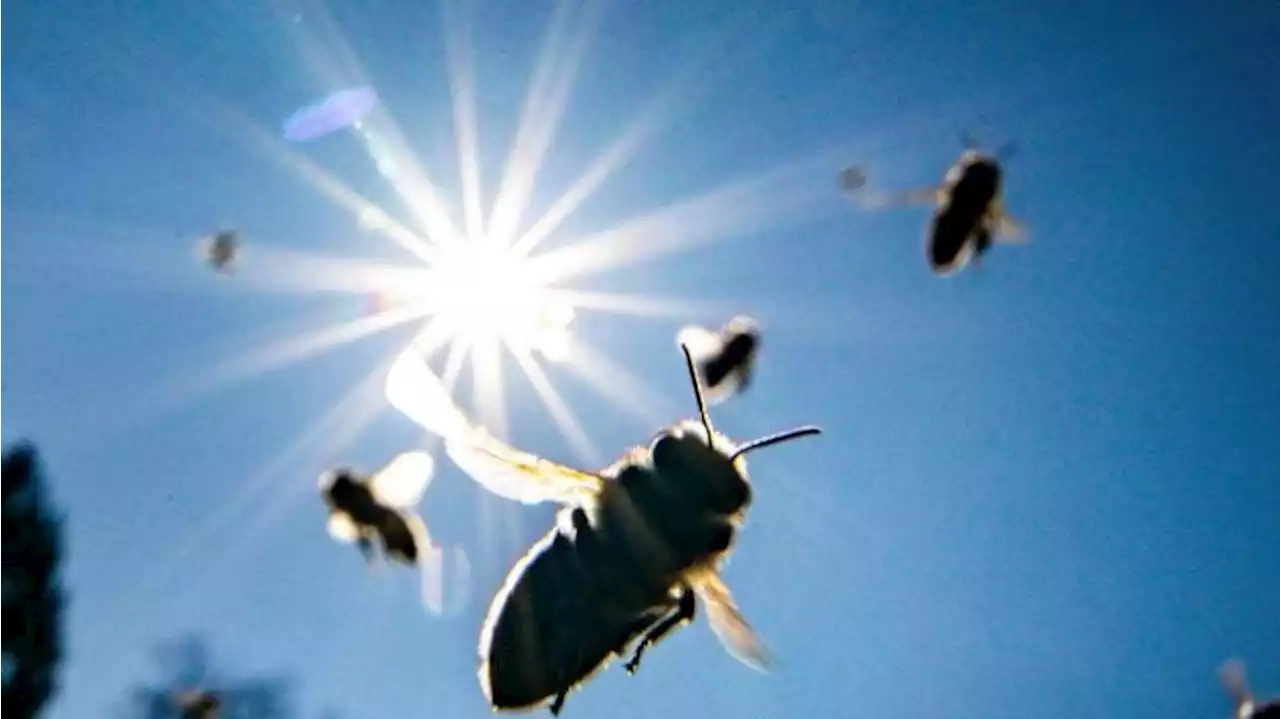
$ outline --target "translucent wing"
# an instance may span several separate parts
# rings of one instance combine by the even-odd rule
[[[1009,243],[1025,243],[1029,241],[1027,229],[1021,222],[1006,214],[1002,214],[999,220],[996,228],[995,239],[1002,242]]]
[[[439,615],[443,613],[442,551],[432,541],[425,522],[417,514],[405,511],[402,515],[410,532],[413,534],[418,554],[418,563],[421,576],[421,589],[423,603],[431,614]]]
[[[710,572],[698,578],[693,585],[695,591],[703,602],[710,626],[725,649],[738,660],[759,671],[765,672],[770,661],[770,653],[740,612],[729,588],[718,574]]]
[[[725,337],[699,326],[686,326],[677,333],[677,343],[688,347],[698,372],[704,398],[708,403],[717,404],[735,395],[744,387],[750,368],[748,364],[731,371],[715,383],[710,382],[703,372],[706,362],[725,351]],[[748,331],[754,328],[754,323],[749,318],[735,317],[726,327],[727,332]]]
[[[331,537],[337,541],[345,543],[350,543],[356,541],[359,537],[359,530],[355,524],[345,512],[335,512],[330,515],[327,524],[327,530]]]
[[[412,347],[401,352],[388,374],[384,390],[387,399],[391,405],[431,433],[446,439],[464,434],[471,430],[470,422],[453,401],[443,383],[430,369],[424,360]]]
[[[677,334],[677,343],[685,345],[696,363],[699,363],[722,350],[722,340],[717,334],[703,327],[690,325],[681,328]]]
[[[382,504],[398,508],[410,508],[418,503],[430,482],[434,471],[434,461],[430,455],[421,451],[412,451],[399,454],[369,480],[369,486],[376,499]]]
[[[909,190],[894,192],[864,192],[856,196],[863,205],[871,209],[877,209],[896,206],[917,206],[921,205],[936,206],[942,203],[945,199],[946,190],[941,187],[926,187]]]
[[[1240,659],[1232,658],[1223,663],[1219,670],[1219,677],[1225,690],[1238,705],[1251,699],[1251,694],[1246,677],[1245,665]]]
[[[476,430],[468,437],[447,439],[445,444],[447,453],[460,468],[489,491],[503,497],[528,504],[550,501],[565,504],[585,504],[599,492],[603,481],[599,476],[561,465],[511,447],[489,436],[481,430]]]

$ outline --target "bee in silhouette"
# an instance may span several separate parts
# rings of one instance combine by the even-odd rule
[[[1220,669],[1220,678],[1226,691],[1236,705],[1233,719],[1280,719],[1280,698],[1275,699],[1259,704],[1248,686],[1243,662],[1234,659],[1226,662]]]
[[[181,694],[176,700],[181,719],[220,719],[221,703],[216,694],[208,691],[196,690]]]
[[[855,193],[862,189],[866,184],[867,178],[865,171],[861,168],[857,166],[849,166],[839,173],[837,179],[840,188],[847,193]]]
[[[994,242],[1021,243],[1027,240],[1026,229],[1005,210],[1003,202],[1003,171],[1001,162],[1013,154],[1013,146],[1008,144],[991,154],[982,153],[973,139],[965,135],[966,148],[956,163],[950,167],[940,185],[881,196],[870,203],[879,205],[894,204],[927,204],[936,207],[926,231],[925,255],[929,266],[935,275],[948,276],[962,269],[972,261],[976,265]]]
[[[362,475],[346,466],[324,472],[319,479],[321,493],[329,512],[328,531],[335,540],[355,543],[368,563],[375,562],[379,554],[388,560],[411,566],[420,566],[423,574],[423,598],[429,610],[438,614],[443,612],[441,550],[433,545],[425,524],[412,508],[420,501],[434,470],[433,458],[423,452],[406,452],[399,455],[371,477]]]
[[[756,357],[761,341],[759,330],[754,320],[745,316],[738,316],[731,319],[717,334],[702,327],[690,326],[681,329],[677,336],[677,344],[688,347],[694,358],[695,366],[706,400],[714,405],[746,390],[751,381]]]
[[[820,432],[818,427],[801,427],[736,446],[711,426],[692,354],[682,346],[698,407],[699,420],[686,420],[659,433],[647,447],[635,447],[612,465],[596,473],[577,470],[510,447],[476,428],[445,437],[446,452],[461,469],[492,493],[524,503],[551,501],[563,504],[555,526],[516,563],[491,602],[481,633],[479,679],[483,693],[494,711],[522,711],[544,706],[558,716],[569,693],[635,644],[625,669],[634,674],[645,651],[673,631],[694,619],[697,606],[703,605],[712,629],[728,652],[749,665],[763,670],[769,654],[743,616],[720,572],[752,499],[744,455],[765,446]],[[387,392],[394,405],[430,429],[455,425],[441,420],[442,413],[414,406],[414,385],[429,388],[420,394],[438,396],[435,379],[422,362],[392,370],[398,381],[388,381]]]
[[[223,273],[231,273],[239,256],[239,241],[238,234],[232,230],[223,230],[203,239],[200,244],[207,263],[217,271]]]

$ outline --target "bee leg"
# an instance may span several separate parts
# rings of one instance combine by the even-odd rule
[[[550,713],[554,716],[558,716],[563,708],[567,692],[562,690],[557,696],[549,708]]]
[[[367,536],[362,535],[357,539],[356,543],[359,550],[366,561],[372,563],[375,558],[375,550],[371,541]]]
[[[696,594],[687,587],[682,590],[677,607],[673,612],[659,622],[650,627],[635,649],[632,657],[624,667],[628,674],[634,674],[637,670],[642,657],[647,648],[655,644],[673,630],[694,618],[696,611]]]

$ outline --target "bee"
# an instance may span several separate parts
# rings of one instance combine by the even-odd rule
[[[233,230],[222,230],[209,237],[205,238],[201,241],[201,247],[207,263],[217,271],[223,273],[231,273],[239,256],[239,239],[237,233]]]
[[[867,181],[867,177],[865,171],[860,167],[855,165],[847,167],[838,174],[837,178],[839,187],[847,193],[856,193],[864,187]]]
[[[526,503],[553,501],[562,504],[554,527],[516,562],[492,600],[480,634],[478,676],[482,691],[493,711],[524,711],[546,706],[558,716],[568,695],[611,661],[631,651],[625,670],[635,673],[646,650],[694,618],[698,604],[704,607],[711,628],[730,655],[762,671],[768,662],[768,651],[745,619],[720,573],[752,498],[744,454],[766,446],[821,432],[816,426],[801,427],[735,446],[711,425],[692,353],[682,345],[700,420],[685,420],[659,433],[647,447],[634,447],[609,467],[594,473],[574,469],[507,446],[478,428],[445,437],[446,452],[457,465],[491,493]],[[440,419],[444,412],[415,409],[407,395],[416,381],[427,388],[422,394],[438,397],[435,380],[422,362],[413,369],[392,369],[399,382],[388,382],[388,395],[408,416],[434,420],[428,428],[452,425]]]
[[[1280,698],[1275,699],[1259,704],[1249,688],[1246,678],[1244,664],[1239,660],[1233,659],[1224,663],[1220,670],[1220,678],[1226,691],[1236,705],[1233,719],[1280,719]]]
[[[176,704],[182,719],[219,719],[221,712],[222,703],[216,694],[208,691],[195,690],[183,693],[176,698]]]
[[[1010,143],[991,154],[980,152],[975,141],[966,136],[964,150],[956,163],[948,169],[941,185],[893,194],[879,199],[879,204],[928,204],[936,207],[926,231],[925,254],[930,269],[936,276],[946,276],[956,273],[971,262],[976,265],[994,242],[1023,243],[1027,241],[1027,230],[1004,209],[1002,188],[1003,178],[1002,160],[1012,155],[1013,147]]]
[[[754,320],[745,316],[738,316],[731,319],[717,334],[699,326],[689,326],[681,329],[677,336],[677,344],[689,347],[694,357],[699,379],[706,400],[712,404],[716,404],[744,391],[751,382],[755,360],[761,341],[759,330]]]
[[[434,463],[430,455],[418,451],[401,453],[371,477],[362,475],[348,467],[340,467],[324,472],[319,479],[320,492],[329,511],[328,532],[337,541],[355,543],[368,563],[378,560],[375,542],[380,546],[381,557],[410,566],[421,566],[423,577],[423,599],[429,610],[436,614],[443,613],[442,550],[433,544],[424,522],[412,509],[420,500],[432,476]],[[461,557],[459,571],[465,571],[465,557]]]

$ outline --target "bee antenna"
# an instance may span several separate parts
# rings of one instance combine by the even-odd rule
[[[708,447],[714,442],[714,433],[692,355],[686,343],[680,341],[680,346],[685,358],[687,367],[693,388],[701,422],[707,434]]]
[[[809,425],[780,432],[756,439],[738,447],[730,457],[731,462],[751,451],[772,445],[806,436],[817,435],[823,433],[820,427]]]

